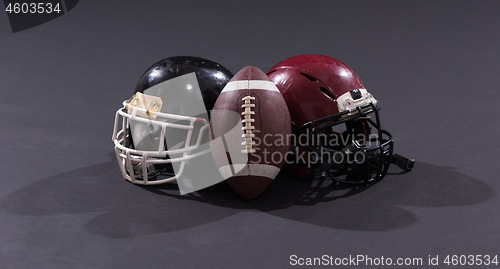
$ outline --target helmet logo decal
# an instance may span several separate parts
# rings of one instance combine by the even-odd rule
[[[246,154],[249,153],[255,153],[256,149],[252,147],[255,143],[252,138],[256,136],[252,131],[256,128],[251,124],[256,121],[251,117],[256,113],[251,109],[256,106],[250,102],[255,100],[255,97],[250,96],[246,96],[241,99],[245,102],[241,105],[244,110],[241,114],[243,117],[242,124],[243,122],[242,130],[245,132],[241,135],[245,140],[240,144],[246,147],[241,152]]]

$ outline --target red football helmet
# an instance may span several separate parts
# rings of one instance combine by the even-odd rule
[[[340,61],[328,56],[312,54],[291,57],[280,62],[268,70],[267,74],[276,85],[282,94],[289,108],[294,136],[292,140],[294,148],[287,161],[287,166],[283,169],[295,177],[318,176],[328,176],[337,181],[345,183],[365,183],[378,181],[384,177],[387,172],[393,153],[393,141],[390,133],[381,128],[378,112],[380,108],[376,99],[367,91],[359,78],[352,69]]]

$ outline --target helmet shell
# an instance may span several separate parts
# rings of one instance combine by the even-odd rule
[[[266,73],[276,85],[282,94],[288,106],[292,121],[295,125],[299,126],[316,119],[339,113],[337,105],[337,98],[343,94],[352,90],[364,88],[363,84],[359,78],[352,69],[342,62],[334,58],[328,56],[316,54],[307,54],[290,57],[284,60],[271,67]]]
[[[233,75],[229,70],[220,64],[210,60],[199,57],[191,56],[174,56],[158,61],[146,70],[139,80],[135,88],[135,92],[143,92],[147,89],[155,85],[170,79],[194,72],[196,74],[206,109],[208,110],[212,110],[218,96],[224,87]]]

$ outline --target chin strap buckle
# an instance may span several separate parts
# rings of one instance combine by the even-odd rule
[[[414,166],[415,160],[413,159],[407,158],[402,156],[398,154],[393,154],[390,162],[394,164],[406,172],[408,172],[412,170]]]

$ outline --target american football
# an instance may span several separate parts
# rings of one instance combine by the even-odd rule
[[[223,89],[215,104],[210,123],[212,139],[211,148],[218,170],[233,190],[244,199],[255,199],[266,190],[279,172],[285,161],[285,157],[289,147],[289,141],[291,130],[290,115],[285,101],[276,86],[263,71],[256,67],[248,66],[238,72]]]

